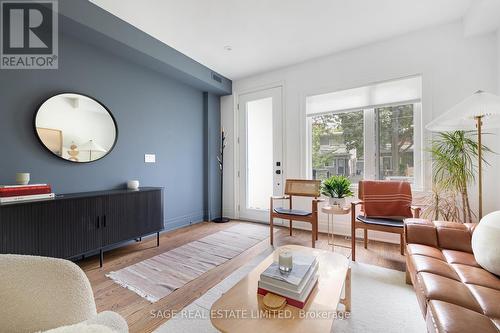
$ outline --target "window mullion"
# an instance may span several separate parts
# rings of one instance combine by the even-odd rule
[[[364,168],[365,166],[364,174],[364,178],[371,180],[376,179],[376,154],[374,138],[375,138],[375,120],[374,109],[365,109],[364,112]]]

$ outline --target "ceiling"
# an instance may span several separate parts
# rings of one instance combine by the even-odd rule
[[[357,47],[428,27],[461,19],[466,13],[473,0],[140,0],[89,0],[99,6],[222,75],[234,80],[337,52]]]

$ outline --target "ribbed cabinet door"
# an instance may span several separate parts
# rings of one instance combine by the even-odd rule
[[[147,207],[144,213],[144,217],[141,224],[141,231],[145,234],[149,233],[156,232],[163,230],[163,194],[161,190],[156,191],[150,191],[145,193],[145,199]]]
[[[132,193],[111,195],[104,198],[104,213],[105,225],[102,231],[103,233],[103,246],[111,245],[138,237],[137,217],[140,210],[140,205],[138,202],[142,193],[138,192],[136,193]]]
[[[45,216],[50,222],[41,228],[41,255],[62,258],[69,258],[80,255],[99,248],[101,245],[101,237],[102,221],[99,219],[102,211],[102,198],[83,198],[63,200],[51,203],[44,207],[40,207],[40,214]]]
[[[5,254],[17,254],[34,255],[38,254],[40,244],[39,243],[39,227],[46,221],[40,221],[34,212],[31,204],[17,204],[10,206],[4,206],[0,208],[0,253]]]

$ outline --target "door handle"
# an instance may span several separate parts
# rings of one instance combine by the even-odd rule
[[[104,215],[103,218],[103,227],[106,228],[106,215]]]
[[[96,226],[98,230],[100,227],[100,216],[97,216],[97,223]]]

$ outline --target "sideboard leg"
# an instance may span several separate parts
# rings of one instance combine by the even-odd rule
[[[157,247],[159,247],[160,243],[160,234],[161,233],[157,232]]]
[[[103,250],[101,249],[99,250],[100,268],[104,267],[103,266]]]

